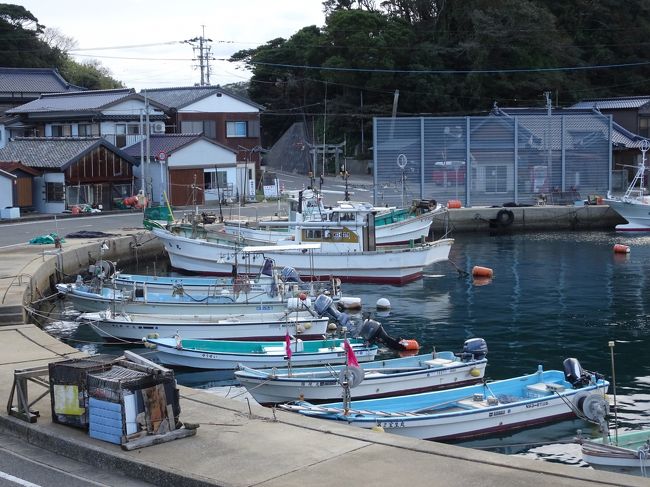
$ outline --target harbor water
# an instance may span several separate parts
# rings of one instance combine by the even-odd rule
[[[361,297],[365,312],[373,314],[390,335],[417,340],[422,347],[421,353],[437,350],[460,351],[465,340],[475,337],[485,338],[489,349],[486,379],[501,379],[534,372],[540,363],[546,369],[561,369],[564,358],[577,357],[584,369],[598,372],[612,380],[612,362],[608,342],[613,341],[618,426],[626,430],[650,426],[650,266],[650,235],[612,232],[555,232],[488,236],[484,234],[458,235],[448,262],[432,265],[422,279],[404,286],[344,284],[345,295]],[[509,454],[524,455],[583,466],[579,458],[579,448],[571,442],[580,428],[585,436],[597,436],[597,428],[579,419],[522,431],[515,434],[465,442],[461,445]],[[120,353],[120,346],[104,344],[92,329],[85,325],[57,319],[55,311],[46,330],[76,347],[92,353]],[[209,389],[231,384],[230,378],[222,373],[178,371],[177,380],[184,385]],[[470,273],[474,266],[490,267],[494,272],[491,280],[474,280]],[[151,262],[129,271],[145,273],[164,272],[165,262]],[[375,304],[379,298],[388,298],[392,306],[389,313],[375,313]],[[631,249],[627,254],[613,252],[614,244],[625,244]]]

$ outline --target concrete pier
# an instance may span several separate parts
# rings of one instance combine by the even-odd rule
[[[524,485],[547,486],[646,486],[647,479],[496,454],[365,430],[215,396],[204,391],[181,387],[181,421],[201,425],[196,436],[128,452],[115,445],[92,439],[84,431],[52,422],[49,394],[33,405],[41,413],[36,423],[28,423],[8,415],[5,409],[0,414],[0,432],[17,435],[34,444],[87,463],[94,468],[118,470],[131,477],[162,485],[187,486],[310,486],[353,485],[392,486],[471,485],[507,487]],[[8,400],[15,370],[43,366],[51,362],[83,356],[80,352],[60,342],[31,324],[14,324],[23,305],[45,298],[57,274],[73,275],[100,258],[119,260],[142,258],[160,251],[159,245],[145,232],[133,232],[109,239],[109,251],[99,251],[103,238],[65,242],[62,249],[27,246],[0,252],[0,315],[5,317],[0,333],[3,350],[0,360],[0,398]],[[35,398],[42,392],[33,388],[29,391]]]

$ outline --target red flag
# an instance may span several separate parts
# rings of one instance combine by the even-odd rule
[[[344,342],[344,349],[346,350],[347,356],[347,362],[349,366],[352,366],[359,367],[359,364],[354,352],[354,351],[347,338]]]
[[[285,336],[285,345],[286,355],[288,359],[289,360],[290,360],[292,356],[291,343],[290,337],[288,333],[288,331]]]

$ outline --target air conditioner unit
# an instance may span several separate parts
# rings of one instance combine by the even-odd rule
[[[165,133],[165,123],[163,122],[155,122],[153,125],[153,133],[155,133],[160,134]]]

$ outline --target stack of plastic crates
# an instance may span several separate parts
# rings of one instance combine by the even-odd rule
[[[89,433],[91,437],[117,444],[124,444],[132,434],[156,434],[173,430],[177,423],[180,413],[179,396],[173,372],[162,374],[154,374],[135,366],[131,368],[126,362],[121,363],[106,371],[90,374],[88,378],[89,408]]]

